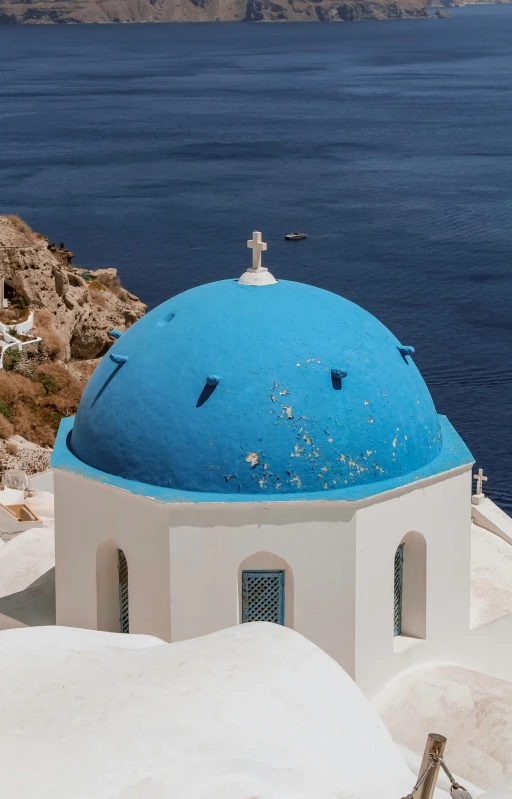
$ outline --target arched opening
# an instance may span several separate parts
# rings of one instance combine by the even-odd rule
[[[238,580],[239,592],[239,623],[245,623],[255,621],[267,621],[293,627],[293,613],[294,595],[293,572],[288,563],[278,556],[268,552],[259,552],[250,556],[243,561],[239,568]]]
[[[97,629],[105,631],[129,633],[129,601],[128,566],[126,557],[115,541],[109,539],[102,542],[97,549],[96,560],[97,614]]]
[[[394,637],[399,636],[418,639],[426,639],[426,542],[424,536],[416,532],[409,532],[401,541],[395,553],[394,560]]]

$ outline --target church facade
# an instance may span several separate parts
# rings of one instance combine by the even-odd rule
[[[370,696],[407,665],[443,659],[494,675],[497,651],[512,633],[510,615],[475,630],[470,629],[471,522],[472,455],[446,418],[439,415],[412,357],[414,352],[367,312],[337,295],[300,283],[277,280],[260,264],[265,245],[256,233],[250,243],[254,265],[239,279],[206,284],[168,300],[119,336],[90,379],[75,417],[62,421],[52,461],[55,476],[57,625],[154,635],[168,641],[180,641],[249,621],[266,620],[293,628],[334,657]],[[511,655],[504,652],[500,668],[512,668]]]

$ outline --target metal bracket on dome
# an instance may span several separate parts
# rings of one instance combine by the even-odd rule
[[[113,353],[110,353],[110,358],[114,363],[119,364],[123,364],[127,362],[130,356]]]
[[[340,390],[342,386],[342,380],[348,376],[348,372],[338,369],[331,369],[331,375],[332,385],[335,390]]]
[[[115,339],[119,339],[120,338],[122,334],[120,331],[113,329],[109,331],[109,336]]]
[[[411,356],[415,354],[415,348],[411,346],[398,346],[398,350],[404,359],[405,360],[407,356]]]
[[[196,407],[198,408],[205,404],[206,401],[211,397],[219,383],[221,379],[221,377],[217,375],[209,375],[206,379],[205,384],[198,399],[196,403]]]

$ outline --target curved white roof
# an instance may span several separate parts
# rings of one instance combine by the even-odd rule
[[[332,659],[300,635],[277,625],[254,622],[194,640],[169,645],[145,636],[127,636],[64,628],[11,629],[0,633],[0,659],[5,689],[0,694],[0,762],[3,796],[35,799],[253,799],[397,799],[411,790],[414,780],[380,719],[354,683]]]

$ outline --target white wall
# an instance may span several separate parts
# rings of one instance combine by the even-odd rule
[[[357,629],[356,646],[356,680],[367,694],[372,696],[395,674],[414,663],[451,658],[456,650],[455,641],[461,642],[470,635],[471,523],[471,471],[467,470],[361,510],[357,515],[357,579],[356,602]],[[426,599],[426,640],[398,640],[393,637],[394,579],[394,557],[397,546],[411,530],[425,537],[427,586]],[[404,580],[408,560],[404,557]]]
[[[331,655],[352,675],[354,668],[354,623],[355,527],[354,508],[346,503],[316,502],[230,504],[171,506],[170,555],[171,563],[172,641],[206,634],[241,622],[241,569],[285,568],[285,622]]]
[[[97,584],[97,549],[104,541],[111,540],[125,553],[129,568],[130,632],[144,632],[169,641],[170,616],[169,538],[167,506],[96,482],[55,470],[56,611],[57,624],[98,629]]]
[[[40,491],[48,492],[54,494],[54,484],[53,471],[48,469],[48,471],[39,473],[29,477],[29,486]]]
[[[241,606],[241,573],[243,569],[285,569],[285,622],[337,660],[371,698],[395,674],[411,665],[443,660],[499,677],[512,672],[512,615],[470,631],[471,519],[471,469],[465,468],[360,502],[162,503],[55,470],[57,624],[95,628],[100,628],[117,629],[116,550],[121,547],[127,558],[129,574],[130,632],[150,634],[172,642],[204,635],[240,623]],[[404,632],[420,636],[416,639],[393,635],[394,554],[403,539],[406,543],[404,566]],[[422,536],[426,543],[426,608],[422,606],[424,571],[418,559],[412,576],[406,569],[422,550]],[[98,546],[111,555],[97,567]],[[102,604],[98,608],[98,579]]]

